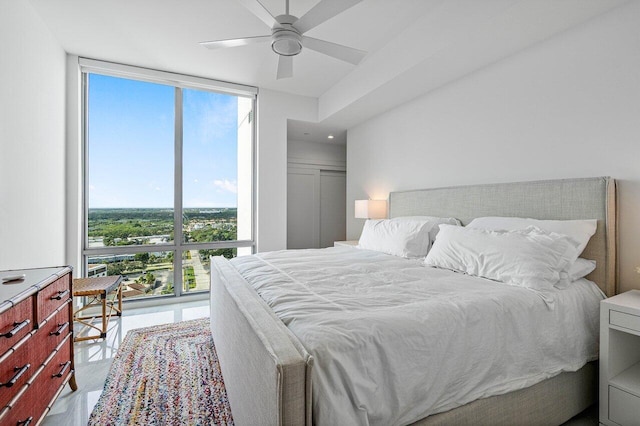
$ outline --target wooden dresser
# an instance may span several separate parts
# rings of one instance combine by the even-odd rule
[[[13,425],[22,426],[39,424],[50,409],[53,403],[66,384],[70,384],[72,390],[76,390],[73,359],[72,314],[72,271],[70,267],[56,267],[22,270],[0,271],[0,278],[10,275],[26,274],[24,279],[0,285],[0,425]]]

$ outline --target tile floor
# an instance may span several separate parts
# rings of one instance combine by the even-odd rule
[[[113,317],[110,323],[106,339],[102,340],[79,342],[75,344],[75,358],[76,378],[79,389],[75,392],[71,392],[68,386],[64,390],[43,422],[42,426],[86,426],[89,416],[101,393],[112,361],[123,338],[129,330],[137,328],[201,318],[209,316],[209,300],[196,301],[133,309],[125,309],[121,318]],[[589,426],[598,424],[596,408],[592,407],[562,426]]]
[[[125,307],[122,317],[112,317],[106,339],[79,342],[75,343],[75,357],[76,379],[79,389],[73,393],[67,385],[58,398],[49,414],[44,418],[43,426],[83,426],[87,425],[88,418],[100,395],[113,358],[116,354],[119,346],[127,332],[132,329],[200,318],[209,316],[209,300],[201,300],[166,305],[131,309]]]

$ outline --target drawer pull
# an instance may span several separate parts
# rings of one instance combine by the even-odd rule
[[[19,421],[17,422],[17,426],[27,426],[32,422],[33,418],[34,417],[30,417],[25,420]]]
[[[56,335],[54,336],[58,336],[68,327],[69,323],[67,321],[66,323],[58,324],[58,326],[59,328],[55,331],[50,332],[49,335],[51,336]]]
[[[71,361],[68,361],[64,363],[59,364],[63,367],[59,373],[52,375],[52,377],[58,377],[58,378],[62,377],[65,372],[71,364]]]
[[[14,328],[8,332],[0,335],[2,337],[10,338],[16,335],[19,331],[30,323],[30,319],[26,319],[21,322],[14,322],[13,327],[14,325]]]
[[[22,367],[15,367],[14,370],[18,372],[7,382],[5,383],[0,383],[0,387],[4,386],[5,387],[12,387],[26,371],[30,368],[30,364],[27,364]]]
[[[66,290],[56,292],[58,294],[54,296],[51,296],[50,300],[62,300],[62,299],[65,295],[69,294],[69,290],[68,289],[64,289]]]

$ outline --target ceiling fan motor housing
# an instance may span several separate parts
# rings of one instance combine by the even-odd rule
[[[235,0],[245,7],[264,23],[271,28],[271,34],[241,38],[201,42],[201,44],[210,49],[224,48],[242,46],[270,41],[272,51],[278,55],[278,66],[277,79],[293,77],[293,56],[298,55],[305,48],[356,65],[362,60],[366,52],[304,35],[310,30],[364,0],[316,0],[316,4],[300,18],[289,14],[289,0],[285,0],[285,14],[274,17],[262,3],[263,0]]]
[[[291,15],[280,15],[275,18],[280,25],[274,26],[272,29],[271,46],[273,51],[278,54],[284,56],[294,56],[300,53],[302,49],[302,36],[292,25],[298,18]]]

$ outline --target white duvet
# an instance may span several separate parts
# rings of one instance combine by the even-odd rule
[[[486,397],[524,388],[565,371],[575,371],[598,356],[599,301],[604,297],[596,285],[583,279],[562,290],[554,290],[552,309],[535,291],[425,266],[419,260],[408,260],[372,251],[343,247],[325,249],[272,252],[233,259],[231,263],[291,330],[315,359],[313,371],[313,418],[316,425],[401,425]]]

